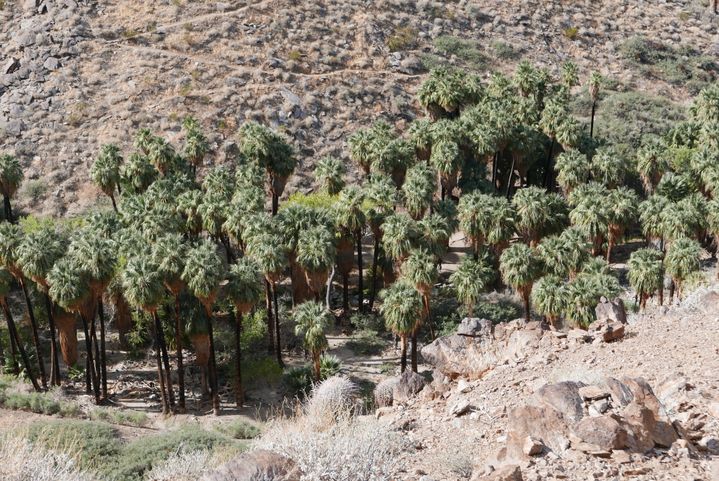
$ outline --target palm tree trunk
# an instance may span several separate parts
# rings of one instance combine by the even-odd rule
[[[406,369],[407,365],[407,337],[404,333],[401,337],[401,373],[404,373]]]
[[[662,281],[661,285],[659,289],[659,306],[663,306],[664,302],[664,291],[663,278]]]
[[[166,389],[161,357],[161,350],[159,344],[159,337],[157,333],[157,329],[155,326],[155,350],[156,364],[158,376],[158,380],[160,388],[161,393],[162,409],[163,414],[167,415],[170,412],[168,399]]]
[[[671,305],[673,301],[674,297],[675,289],[676,285],[674,280],[672,279],[669,290],[669,305]]]
[[[363,301],[364,301],[363,284],[363,268],[362,245],[362,236],[361,232],[357,232],[355,236],[356,238],[357,257],[358,277],[358,312],[363,314],[364,310]]]
[[[4,205],[5,219],[11,223],[15,223],[15,221],[12,212],[11,202],[9,196],[3,196]]]
[[[313,364],[314,370],[315,380],[318,384],[321,380],[321,368],[320,355],[320,351],[317,350],[312,352]]]
[[[47,380],[43,356],[39,337],[37,324],[31,302],[27,287],[23,278],[20,275],[18,280],[22,290],[26,305],[28,314],[30,321],[32,330],[33,342],[36,352],[40,376],[43,389],[47,389]]]
[[[213,411],[215,415],[220,415],[220,406],[219,387],[215,351],[215,347],[211,311],[208,314],[208,330],[210,346],[210,379],[212,386],[212,399]]]
[[[15,345],[20,353],[27,375],[30,379],[35,391],[40,392],[41,388],[32,374],[31,366],[29,358],[19,337],[15,323],[8,305],[5,299],[1,299],[0,302],[8,326],[9,334]]]
[[[9,367],[10,372],[17,377],[19,374],[19,369],[17,359],[18,354],[17,353],[18,350],[16,344],[15,337],[11,333],[8,322],[8,329],[10,344],[10,354],[11,358],[10,359],[11,363]]]
[[[435,339],[435,335],[433,323],[431,317],[430,304],[430,300],[429,296],[423,296],[424,311],[425,319],[428,325],[430,331],[431,339],[433,340]]]
[[[117,190],[118,194],[118,195],[122,196],[122,189],[120,184],[119,181],[116,185]]]
[[[115,198],[113,194],[111,193],[109,196],[111,200],[112,205],[115,212],[116,213],[118,213],[118,210]]]
[[[343,277],[343,310],[346,316],[349,312],[349,274],[344,272]]]
[[[268,338],[268,354],[273,354],[275,349],[274,334],[274,323],[273,310],[271,288],[269,281],[265,280],[265,286],[266,308],[267,316]]]
[[[525,318],[526,322],[530,322],[531,318],[530,311],[530,292],[525,292],[527,293],[523,293],[524,308],[525,314]]]
[[[242,385],[241,366],[242,365],[241,358],[241,340],[243,316],[238,311],[235,326],[235,348],[236,352],[235,357],[236,366],[235,389],[235,394],[237,407],[241,407],[244,401],[244,394]]]
[[[411,356],[411,365],[412,371],[416,373],[418,371],[417,354],[417,334],[415,331],[412,335]]]
[[[331,293],[333,282],[333,281],[335,274],[335,267],[333,266],[327,281],[326,288],[326,294],[325,301],[327,310],[331,310],[330,300],[331,298]]]
[[[101,381],[102,396],[105,400],[108,398],[107,389],[107,367],[106,348],[104,307],[102,299],[102,295],[100,295],[98,299],[98,312],[100,323],[100,351]]]
[[[180,304],[179,295],[175,295],[175,335],[176,351],[178,375],[179,405],[180,412],[185,412],[186,408],[185,401],[184,366],[183,359],[182,334],[182,326],[180,314]]]
[[[555,144],[555,140],[552,136],[550,146],[545,164],[545,170],[544,174],[543,183],[545,188],[549,189],[550,180],[552,176],[551,175],[551,166],[552,156]]]
[[[372,312],[376,296],[377,288],[377,268],[379,260],[380,250],[380,240],[378,236],[375,236],[373,254],[373,260],[371,276],[371,287],[369,301],[369,311]]]
[[[219,238],[219,239],[224,248],[226,252],[226,257],[228,264],[230,264],[234,263],[235,257],[232,251],[231,246],[229,240],[225,235],[221,234],[220,233]]]
[[[281,345],[280,330],[279,315],[278,310],[278,299],[276,287],[276,283],[272,282],[272,293],[274,312],[275,339],[275,350],[278,363],[280,367],[284,367],[284,363],[282,359]]]
[[[54,312],[51,300],[47,292],[44,293],[44,294],[48,319],[51,341],[51,365],[50,376],[51,384],[58,386],[61,384],[59,362],[56,335],[56,329],[54,317]]]
[[[98,389],[100,388],[101,380],[100,351],[97,336],[96,322],[96,318],[94,316],[91,321],[90,327],[90,331],[93,345],[94,349],[94,367],[96,376],[98,383]]]
[[[279,201],[279,197],[274,193],[272,193],[272,203],[271,212],[273,217],[277,214],[278,210]]]
[[[161,321],[156,310],[153,313],[159,345],[161,352],[168,398],[170,409],[174,412],[175,408],[174,393],[172,381],[172,376],[164,333]]]
[[[89,393],[91,387],[94,393],[96,404],[100,404],[100,396],[99,385],[96,372],[93,366],[94,366],[92,343],[88,323],[84,314],[80,313],[85,338],[86,356],[86,383],[89,385],[87,390]]]
[[[592,104],[591,113],[590,132],[590,138],[593,138],[594,122],[595,117],[596,101],[593,101]]]
[[[607,244],[607,250],[606,259],[607,263],[611,263],[611,255],[614,242],[612,237],[610,234]]]
[[[506,198],[509,199],[510,197],[511,190],[514,173],[516,156],[512,154],[512,161],[510,169],[509,176],[507,183],[506,194]]]
[[[497,175],[498,161],[499,151],[495,151],[492,162],[492,186],[495,191],[497,188],[496,182],[497,180]]]

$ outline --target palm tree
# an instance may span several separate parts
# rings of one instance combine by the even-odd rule
[[[22,271],[24,276],[31,279],[38,285],[44,296],[50,331],[51,347],[51,364],[50,379],[52,384],[60,386],[60,377],[54,315],[54,307],[48,293],[49,286],[47,277],[54,264],[66,253],[65,239],[51,226],[28,234],[17,248],[17,262]]]
[[[578,150],[573,149],[564,152],[558,155],[556,160],[555,167],[558,172],[556,180],[566,195],[569,195],[574,188],[584,184],[588,181],[590,173],[590,164],[586,156]]]
[[[152,317],[154,322],[155,345],[156,351],[156,363],[163,407],[163,413],[167,414],[174,410],[174,406],[171,395],[172,391],[171,372],[168,362],[163,362],[161,353],[164,342],[164,333],[157,311],[162,301],[164,290],[161,275],[156,265],[146,256],[137,256],[129,259],[122,274],[122,282],[126,297],[131,306],[149,313]]]
[[[707,203],[707,224],[708,232],[714,237],[714,241],[719,249],[719,198],[715,198],[708,202]],[[713,256],[716,257],[716,251]],[[719,276],[719,268],[718,270],[718,278]]]
[[[17,191],[24,177],[19,161],[16,158],[9,155],[0,155],[0,192],[3,195],[5,219],[10,222],[14,222],[11,204],[11,200]]]
[[[120,167],[123,160],[119,148],[115,145],[111,144],[103,145],[97,158],[90,169],[90,178],[102,191],[106,195],[110,198],[114,209],[117,213],[117,206],[114,193],[116,189],[120,189]]]
[[[215,244],[208,240],[202,240],[188,250],[184,268],[181,278],[189,290],[202,304],[205,309],[208,320],[208,331],[210,346],[210,379],[212,386],[212,400],[214,413],[218,415],[220,411],[220,405],[218,381],[212,320],[212,310],[217,297],[220,284],[223,279],[226,267],[217,253]]]
[[[93,390],[96,404],[100,404],[100,388],[96,370],[94,368],[94,359],[91,338],[89,328],[88,318],[93,315],[93,305],[90,286],[84,269],[73,256],[66,255],[57,261],[48,274],[47,279],[49,286],[49,294],[52,300],[62,308],[68,311],[78,314],[81,318],[85,341],[86,355],[86,368],[85,372],[86,382],[86,390],[89,394]],[[74,329],[74,325],[68,323],[63,326],[57,325],[61,328]]]
[[[401,372],[406,371],[407,361],[407,342],[409,337],[413,335],[419,325],[423,310],[423,304],[421,295],[409,281],[400,280],[381,292],[383,303],[381,307],[381,312],[384,317],[387,328],[400,337],[402,345],[401,358]]]
[[[157,266],[157,270],[166,289],[170,292],[174,299],[175,321],[175,345],[177,361],[178,383],[179,396],[178,405],[180,412],[184,412],[186,408],[185,399],[184,367],[183,352],[183,335],[184,331],[181,319],[180,295],[186,286],[182,278],[187,252],[187,247],[181,235],[170,233],[159,238],[152,247],[151,256],[153,264]]]
[[[591,113],[590,132],[590,137],[593,138],[594,124],[595,114],[597,102],[599,98],[600,87],[603,81],[602,76],[597,72],[593,72],[590,76],[588,80],[588,89],[591,101],[592,101]]]
[[[496,248],[497,252],[501,251],[514,232],[515,213],[510,203],[503,197],[472,192],[461,197],[458,206],[459,227],[471,240],[475,256],[479,255],[481,248],[485,243]]]
[[[612,189],[617,187],[623,184],[627,171],[627,163],[612,147],[602,147],[597,149],[591,161],[591,176],[594,181],[604,184],[607,188]]]
[[[429,76],[421,85],[417,94],[418,102],[428,113],[432,120],[457,117],[463,107],[478,100],[481,90],[478,78],[463,71],[441,67],[431,71]]]
[[[369,175],[373,158],[372,157],[372,146],[373,138],[372,131],[368,129],[360,129],[353,133],[348,139],[348,144],[350,153],[350,157],[361,169],[366,177]]]
[[[541,276],[541,262],[533,249],[524,244],[517,243],[512,245],[504,251],[500,258],[500,271],[504,282],[508,285],[515,289],[522,298],[524,302],[525,320],[529,322],[531,313],[530,310],[530,297],[532,290],[533,283]]]
[[[331,269],[335,262],[336,256],[335,238],[332,232],[326,226],[314,226],[300,232],[297,244],[297,261],[305,273],[306,279],[310,288],[315,294],[318,299],[326,282]]]
[[[494,279],[495,273],[492,265],[487,256],[477,259],[467,255],[460,264],[457,270],[450,276],[450,280],[456,292],[457,298],[464,306],[468,316],[472,317],[474,309],[479,300],[482,293],[490,286]]]
[[[177,154],[173,146],[163,138],[159,137],[153,137],[149,145],[149,149],[147,153],[147,157],[149,161],[155,168],[162,177],[169,175],[177,166]]]
[[[432,123],[429,119],[423,118],[419,118],[412,121],[407,130],[407,134],[410,140],[410,143],[415,147],[415,154],[419,160],[429,160],[431,154],[432,144]]]
[[[575,325],[580,326],[585,328],[595,320],[595,308],[601,297],[610,299],[615,297],[622,290],[617,280],[611,273],[601,272],[593,272],[585,270],[581,273],[573,280],[566,285],[567,304],[566,305],[565,318]],[[597,259],[597,264],[602,263],[609,271],[609,268],[602,259]]]
[[[530,246],[535,247],[542,237],[561,229],[566,221],[566,205],[563,199],[555,193],[548,193],[545,189],[531,186],[518,191],[511,201],[516,213],[516,225],[517,231]]]
[[[406,180],[402,186],[403,201],[405,206],[413,219],[418,220],[423,217],[428,208],[431,206],[433,194],[436,191],[435,182],[436,175],[428,165],[423,163],[419,163],[407,170]]]
[[[533,288],[531,297],[534,307],[537,312],[545,317],[552,327],[557,327],[557,321],[566,308],[567,302],[566,284],[560,277],[553,275],[546,275],[537,281]]]
[[[662,246],[660,250],[663,250],[663,231],[662,214],[665,209],[670,203],[668,198],[655,194],[644,201],[639,205],[640,221],[642,227],[642,231],[647,238],[647,243],[652,239],[660,238]]]
[[[609,206],[608,217],[607,258],[607,262],[611,262],[611,255],[613,246],[620,240],[623,235],[626,228],[635,221],[637,214],[637,210],[638,200],[636,194],[625,186],[617,189],[610,191],[609,199],[607,199]]]
[[[18,332],[7,301],[7,296],[11,290],[12,276],[10,272],[4,267],[0,267],[0,306],[3,311],[8,327],[12,352],[12,364],[15,368],[15,349],[19,350],[24,367],[26,373],[32,383],[35,390],[39,392],[41,389],[32,373],[31,364],[23,343],[19,336]]]
[[[363,186],[366,199],[365,204],[365,209],[367,221],[374,238],[373,257],[369,306],[370,312],[373,308],[377,290],[377,274],[378,266],[382,252],[383,225],[386,218],[391,214],[396,202],[397,196],[397,191],[390,177],[386,175],[375,173],[370,177],[368,182]]]
[[[203,161],[209,150],[209,144],[198,123],[193,117],[187,116],[183,122],[183,128],[186,133],[184,152],[185,156],[193,168],[193,172],[196,172],[197,167],[201,166]]]
[[[307,301],[296,307],[293,316],[295,323],[295,334],[303,338],[306,349],[310,351],[312,357],[315,381],[319,383],[321,379],[320,360],[321,352],[328,347],[328,343],[325,333],[331,322],[331,314],[322,303],[311,301]]]
[[[417,222],[408,215],[403,213],[395,213],[388,216],[383,225],[384,234],[383,239],[385,251],[390,258],[395,261],[395,265],[399,268],[419,239],[421,234]]]
[[[329,156],[325,156],[318,161],[315,168],[315,175],[322,189],[330,195],[336,195],[344,188],[345,184],[343,177],[346,172],[346,168],[344,163],[340,158]]]
[[[636,167],[641,179],[647,194],[652,194],[654,190],[661,180],[664,173],[669,170],[669,165],[661,148],[657,144],[651,143],[641,147],[637,154],[637,162]]]
[[[266,127],[254,122],[247,122],[240,128],[239,135],[240,140],[239,145],[240,154],[250,161],[258,165],[265,170],[267,177],[267,182],[272,201],[272,211],[273,216],[277,214],[279,205],[279,199],[284,191],[287,181],[294,170],[297,162],[292,148],[283,137]]]
[[[659,250],[651,248],[643,248],[631,253],[630,257],[627,264],[628,270],[628,279],[630,284],[634,289],[639,297],[639,305],[642,310],[645,309],[647,299],[659,290],[663,290],[664,270],[662,253]]]
[[[133,153],[120,168],[120,182],[125,191],[129,191],[132,193],[139,194],[145,191],[154,181],[157,177],[157,172],[146,156],[139,153]]]
[[[562,124],[569,115],[567,106],[558,95],[550,98],[546,103],[545,107],[542,111],[539,127],[550,138],[550,144],[544,166],[544,174],[543,185],[548,188],[550,184],[552,169],[552,157],[558,134],[562,129]]]
[[[435,337],[430,315],[430,299],[433,288],[439,274],[436,259],[430,252],[425,249],[419,248],[412,251],[402,266],[402,275],[405,279],[414,284],[416,290],[421,293],[424,308],[422,321],[429,322],[430,334],[433,339]],[[415,373],[417,369],[416,350],[416,331],[413,335],[412,354],[412,368]]]
[[[569,90],[574,86],[578,85],[579,81],[578,74],[578,68],[573,62],[569,61],[563,64],[562,69],[562,82],[563,86]]]
[[[547,272],[561,278],[568,277],[571,279],[575,277],[589,258],[589,245],[583,231],[576,227],[571,227],[564,230],[560,235],[550,236],[543,239],[541,243],[537,246],[537,252]]]
[[[358,280],[358,311],[363,313],[364,307],[362,241],[366,223],[366,216],[363,207],[365,198],[364,194],[360,188],[355,186],[350,186],[341,191],[335,210],[335,218],[337,226],[344,230],[354,239],[357,256]]]
[[[262,278],[256,263],[247,257],[243,257],[230,267],[228,283],[226,287],[227,296],[235,307],[236,318],[235,329],[235,344],[236,380],[235,385],[236,402],[239,408],[244,400],[244,392],[242,387],[241,366],[241,340],[243,316],[248,314],[261,299],[262,293]]]
[[[441,200],[451,193],[457,182],[457,177],[462,161],[459,145],[453,141],[442,141],[433,145],[430,159],[430,163],[436,171],[439,177],[441,190],[440,196]]]
[[[577,189],[570,198],[570,202],[574,205],[569,217],[572,224],[582,230],[590,241],[592,245],[592,255],[597,256],[602,252],[604,241],[609,237],[609,226],[612,219],[608,199],[610,195],[609,191],[600,184],[593,183],[583,186],[583,189]],[[620,219],[615,218],[618,223]]]
[[[34,344],[39,371],[43,389],[47,389],[47,380],[45,372],[45,367],[38,332],[38,326],[35,317],[27,284],[18,260],[18,250],[23,241],[23,234],[22,230],[18,225],[8,222],[0,223],[0,261],[18,282],[22,290],[25,301],[27,313],[30,320]]]
[[[684,237],[674,240],[669,247],[665,259],[666,271],[671,277],[676,287],[677,296],[681,301],[682,295],[682,287],[683,283],[691,274],[700,269],[700,265],[701,247],[697,241]]]

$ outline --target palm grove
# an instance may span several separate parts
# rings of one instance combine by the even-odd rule
[[[641,309],[652,296],[665,303],[664,277],[671,280],[669,296],[682,295],[684,285],[699,268],[701,253],[719,233],[719,140],[719,84],[703,90],[693,104],[691,117],[626,157],[595,135],[594,116],[602,79],[594,73],[585,84],[592,101],[589,126],[571,115],[572,98],[582,93],[576,67],[566,63],[558,78],[523,61],[511,78],[497,73],[486,82],[461,71],[435,69],[418,90],[418,101],[428,114],[401,132],[381,120],[347,138],[349,157],[363,177],[357,185],[345,185],[346,160],[331,156],[317,160],[314,173],[320,186],[314,194],[282,196],[299,159],[285,137],[257,123],[245,123],[237,134],[239,153],[234,164],[210,167],[198,178],[210,147],[198,123],[190,117],[183,122],[184,142],[178,147],[144,129],[136,133],[132,153],[107,144],[99,152],[89,175],[113,206],[69,223],[16,218],[11,205],[24,176],[17,158],[0,156],[0,188],[4,201],[4,220],[0,225],[0,299],[9,335],[0,342],[4,370],[27,376],[38,391],[62,383],[59,359],[74,370],[79,361],[77,329],[83,332],[85,389],[100,403],[108,397],[106,340],[110,324],[123,340],[137,324],[149,335],[164,413],[186,410],[185,352],[193,351],[215,413],[220,410],[220,377],[214,328],[229,319],[234,335],[232,381],[237,404],[243,403],[241,337],[246,316],[264,315],[266,350],[283,366],[283,325],[290,325],[309,353],[315,381],[321,378],[320,354],[328,347],[326,333],[338,312],[378,312],[401,343],[401,369],[417,369],[418,334],[433,337],[432,299],[451,235],[461,231],[470,249],[449,279],[466,315],[471,315],[485,291],[510,287],[520,297],[528,321],[534,312],[556,327],[591,324],[598,299],[619,295],[621,287],[611,264],[614,249],[628,234],[645,237],[645,246],[630,253],[627,276]],[[14,292],[23,299],[26,315],[21,324],[14,320],[7,297]],[[331,290],[335,283],[341,294],[335,307]]]

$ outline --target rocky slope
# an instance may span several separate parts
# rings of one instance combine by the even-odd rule
[[[716,375],[719,368],[719,336],[716,329],[719,293],[715,288],[698,290],[678,306],[648,309],[646,313],[630,314],[623,339],[607,342],[551,333],[537,333],[537,323],[523,327],[520,320],[504,326],[495,341],[482,334],[480,351],[499,361],[486,370],[479,379],[443,378],[435,369],[435,380],[416,397],[377,412],[388,426],[405,434],[414,447],[403,459],[406,471],[399,479],[420,481],[474,479],[515,480],[591,479],[708,480],[719,479],[719,386]],[[434,362],[441,368],[454,367],[435,355]],[[505,354],[501,360],[495,354],[498,349]],[[518,466],[522,476],[518,479],[514,466]]]
[[[19,205],[27,210],[52,214],[74,214],[96,205],[99,193],[87,181],[87,171],[100,144],[114,141],[129,148],[132,132],[147,126],[177,142],[180,120],[193,113],[211,134],[214,161],[222,161],[239,125],[249,119],[265,122],[288,133],[300,153],[302,164],[290,187],[303,189],[312,185],[312,164],[318,156],[328,153],[342,154],[347,133],[382,116],[402,126],[420,113],[412,97],[426,69],[445,62],[484,72],[493,69],[510,71],[520,58],[528,58],[555,71],[566,59],[576,61],[583,74],[596,69],[629,88],[660,93],[681,101],[687,99],[687,86],[633,69],[618,51],[630,36],[643,35],[671,48],[688,47],[707,55],[717,54],[717,20],[703,0],[629,1],[517,1],[467,0],[447,2],[391,0],[299,1],[275,0],[247,1],[128,0],[0,0],[0,151],[17,154],[28,170]]]

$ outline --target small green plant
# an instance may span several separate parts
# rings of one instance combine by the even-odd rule
[[[437,50],[447,55],[455,55],[462,60],[466,62],[471,67],[475,69],[480,69],[485,68],[488,60],[477,41],[465,39],[448,35],[444,35],[437,38],[434,43]]]
[[[128,410],[123,410],[103,407],[93,409],[89,414],[90,420],[103,421],[114,424],[133,426],[143,427],[149,424],[149,418],[146,413],[138,411]]]
[[[122,31],[121,35],[124,39],[128,40],[136,38],[139,34],[136,30],[128,28],[127,28]]]
[[[564,37],[568,38],[568,39],[573,41],[577,39],[578,38],[579,30],[577,27],[573,26],[564,29],[563,32]]]
[[[391,36],[387,40],[387,46],[391,52],[413,49],[416,45],[417,37],[417,33],[416,29],[409,27],[402,27],[395,30]]]
[[[502,60],[510,60],[518,58],[519,52],[513,45],[500,41],[496,41],[491,44],[491,48],[496,58]]]
[[[385,343],[375,330],[368,329],[363,329],[355,332],[350,340],[346,343],[346,347],[353,351],[354,353],[364,355],[378,355],[383,351]]]
[[[260,428],[255,424],[243,419],[238,419],[230,423],[221,425],[219,428],[220,432],[235,439],[245,440],[248,439],[253,439],[257,437],[261,434]]]
[[[297,50],[293,50],[288,53],[288,59],[294,61],[299,61],[302,57],[303,56],[301,52]]]
[[[47,190],[47,183],[38,179],[26,181],[24,189],[25,194],[30,200],[33,205],[37,203],[45,194]]]

